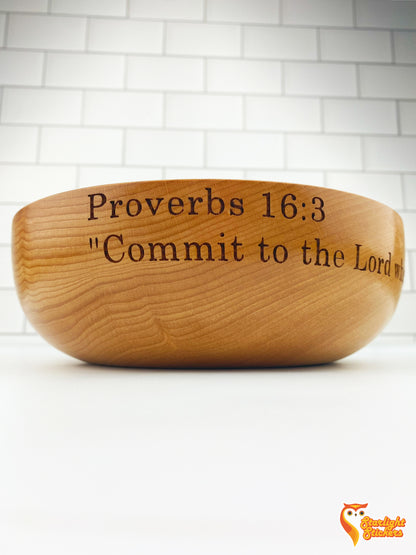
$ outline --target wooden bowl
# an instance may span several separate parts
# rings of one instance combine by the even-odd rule
[[[235,180],[170,180],[126,183],[78,189],[39,200],[18,211],[13,223],[13,255],[15,280],[20,301],[31,324],[51,344],[76,358],[96,364],[147,367],[254,367],[322,364],[347,356],[372,340],[394,313],[403,282],[404,238],[401,217],[387,206],[359,196],[325,188],[282,183]]]

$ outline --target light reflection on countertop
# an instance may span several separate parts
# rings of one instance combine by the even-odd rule
[[[201,554],[350,553],[354,545],[338,521],[343,503],[367,503],[371,515],[403,515],[409,524],[401,541],[395,540],[394,553],[415,553],[416,492],[414,432],[416,421],[416,345],[373,345],[337,363],[322,366],[287,369],[233,370],[151,370],[91,366],[69,358],[38,340],[29,344],[17,340],[0,344],[2,363],[0,373],[0,552],[9,555],[33,553],[52,554],[92,553]],[[369,553],[391,553],[391,543],[373,540],[360,546]]]

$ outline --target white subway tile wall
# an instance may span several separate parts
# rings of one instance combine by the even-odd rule
[[[129,15],[133,18],[143,18],[163,20],[193,20],[200,21],[204,19],[205,0],[130,0],[130,10]]]
[[[10,252],[12,217],[21,206],[38,198],[77,187],[124,181],[185,178],[239,178],[296,182],[341,189],[373,198],[398,210],[404,219],[407,252],[404,290],[397,312],[381,336],[381,340],[416,341],[416,1],[382,0],[0,0],[0,303],[0,334],[35,335],[21,310],[14,291]]]

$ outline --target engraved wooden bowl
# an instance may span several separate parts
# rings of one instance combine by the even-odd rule
[[[145,367],[250,367],[306,365],[324,363],[345,357],[373,340],[393,314],[403,285],[404,237],[401,217],[389,207],[359,196],[325,188],[282,183],[235,180],[170,180],[127,183],[85,188],[59,194],[35,202],[18,211],[13,223],[13,259],[15,280],[21,304],[32,326],[52,345],[74,357],[96,364]]]

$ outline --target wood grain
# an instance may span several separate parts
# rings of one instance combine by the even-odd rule
[[[374,338],[392,316],[400,294],[403,278],[404,254],[403,224],[398,214],[386,206],[366,198],[329,189],[292,184],[235,180],[175,180],[116,184],[74,190],[34,202],[18,212],[13,223],[13,261],[16,286],[23,309],[34,328],[52,345],[79,359],[97,364],[146,367],[237,367],[287,366],[323,363],[339,359],[359,349]]]

